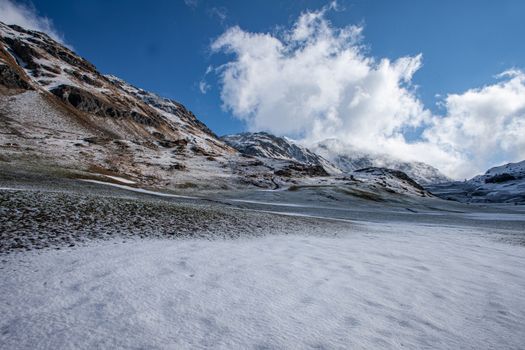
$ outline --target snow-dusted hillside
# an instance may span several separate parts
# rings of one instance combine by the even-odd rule
[[[308,149],[285,137],[280,137],[264,132],[251,133],[247,132],[243,133],[223,136],[221,140],[245,155],[256,157],[270,163],[273,160],[277,160],[295,162],[310,166],[322,167],[328,174],[340,174],[341,171],[324,158],[314,153]]]
[[[223,190],[253,186],[273,189],[301,185],[344,184],[346,180],[340,169],[321,156],[290,140],[263,133],[231,135],[220,139],[187,108],[178,102],[164,98],[134,86],[115,76],[101,74],[92,64],[43,33],[27,30],[18,26],[0,24],[0,126],[3,131],[0,136],[0,165],[15,167],[29,165],[41,172],[41,167],[51,167],[64,170],[67,176],[101,176],[105,179],[121,179],[140,185],[169,188],[178,190],[192,188]],[[383,189],[384,176],[378,174],[364,178],[367,187]],[[418,188],[410,186],[405,193],[420,195]],[[398,186],[395,180],[392,187],[401,192],[406,185]],[[370,167],[370,163],[358,168]],[[348,167],[343,170],[356,170]]]
[[[507,174],[512,176],[516,178],[516,179],[520,179],[525,177],[525,160],[520,162],[514,163],[508,163],[504,165],[494,167],[489,169],[481,178],[483,178],[484,182],[494,180],[493,177],[495,176]]]
[[[228,135],[221,137],[222,140],[242,153],[256,157],[271,158],[275,159],[290,160],[308,164],[321,165],[326,161],[321,157],[307,149],[286,138],[276,136],[265,132],[247,133]]]
[[[145,184],[177,187],[198,184],[219,187],[238,182],[228,164],[240,154],[221,141],[183,105],[136,88],[115,77],[102,75],[92,64],[43,33],[27,30],[18,26],[0,23],[0,126],[5,132],[0,133],[0,159],[7,159],[12,163],[36,163],[89,172],[128,177]]]
[[[322,156],[299,144],[285,137],[280,137],[264,132],[244,133],[224,136],[221,139],[244,155],[256,157],[270,167],[283,162],[292,162],[306,166],[322,167],[327,173],[332,175],[332,179],[319,181],[319,185],[331,184],[336,186],[351,184],[357,192],[363,190],[373,196],[373,191],[382,191],[394,193],[402,193],[419,196],[431,196],[420,184],[427,184],[433,181],[438,182],[444,178],[437,170],[424,163],[408,163],[396,162],[386,158],[373,158],[358,153],[353,159],[349,156],[338,156],[332,157],[336,162],[336,166]],[[324,151],[319,146],[317,150]],[[408,176],[409,172],[413,176]],[[296,171],[295,176],[299,175]]]
[[[335,165],[343,171],[347,173],[364,168],[375,167],[387,168],[404,172],[418,183],[422,185],[426,185],[447,182],[451,180],[437,169],[423,162],[408,162],[399,160],[385,154],[371,154],[354,149],[346,145],[341,145],[341,143],[335,140],[327,140],[311,147],[311,150],[329,160]]]
[[[405,173],[401,171],[388,168],[371,167],[354,171],[352,177],[364,182],[372,182],[384,188],[389,192],[396,193],[411,193],[420,196],[431,196],[424,188]]]
[[[302,181],[306,177],[327,176],[319,157],[290,144],[289,152],[304,153],[306,162],[297,162],[284,157],[263,163],[242,155],[219,138],[190,111],[181,104],[136,87],[115,76],[101,74],[92,64],[42,33],[26,30],[18,26],[0,24],[0,124],[5,133],[0,134],[0,158],[15,163],[37,163],[86,172],[127,178],[142,184],[175,188],[225,189],[250,186],[275,188]]]
[[[447,199],[456,200],[464,202],[497,202],[520,203],[525,203],[525,161],[514,163],[510,163],[500,166],[494,167],[486,171],[485,174],[476,176],[469,180],[461,182],[450,182],[431,186],[431,191],[438,196]]]

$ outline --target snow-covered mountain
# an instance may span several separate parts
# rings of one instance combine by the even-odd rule
[[[177,188],[198,187],[221,189],[250,186],[277,188],[290,182],[297,183],[308,177],[328,176],[318,156],[290,146],[289,152],[304,153],[305,158],[298,161],[283,156],[270,162],[264,162],[240,153],[221,140],[188,109],[181,104],[136,87],[115,76],[101,74],[92,64],[43,33],[0,23],[0,125],[2,132],[0,136],[0,161],[9,162],[12,166],[28,164],[34,167],[47,167],[126,178],[142,184]]]
[[[59,173],[63,176],[89,178],[102,178],[106,180],[173,189],[194,188],[222,190],[252,186],[264,188],[276,188],[303,185],[312,186],[346,184],[348,180],[339,169],[321,156],[289,140],[264,133],[235,135],[220,139],[189,110],[181,104],[136,87],[115,76],[101,74],[94,65],[43,33],[25,29],[19,26],[0,24],[0,167],[29,167],[34,171]],[[398,180],[393,181],[394,189],[383,187],[384,175],[368,175],[350,185],[371,189],[420,195],[416,186],[405,191],[406,185],[397,186]]]
[[[348,172],[370,167],[378,167],[387,168],[404,172],[421,185],[426,185],[446,182],[451,180],[443,174],[437,169],[423,162],[407,162],[401,161],[385,156],[381,156],[363,155],[354,157],[346,155],[337,155],[332,160],[338,167],[344,171]]]
[[[134,87],[115,77],[102,75],[92,64],[43,33],[27,30],[19,26],[0,24],[0,127],[3,132],[0,136],[1,156],[11,162],[35,163],[39,166],[56,166],[68,169],[123,176],[148,184],[177,186],[213,178],[231,182],[232,173],[228,166],[232,158],[239,157],[238,153],[219,139],[185,107],[176,101],[168,100]],[[222,186],[222,181],[206,182]]]
[[[445,199],[455,200],[465,202],[492,202],[525,203],[525,160],[517,163],[509,163],[504,165],[491,168],[482,175],[475,176],[471,180],[444,183],[431,186],[430,189],[436,195]]]
[[[385,155],[373,155],[346,148],[336,147],[338,151],[334,152],[333,139],[315,145],[311,150],[285,137],[280,137],[264,132],[255,133],[245,133],[223,136],[222,140],[243,154],[254,156],[263,159],[274,159],[296,161],[302,163],[322,166],[329,174],[339,174],[343,173],[350,174],[357,170],[368,168],[386,168],[403,172],[420,184],[426,185],[451,181],[434,167],[422,162],[404,162]]]
[[[494,167],[487,170],[485,174],[474,178],[477,181],[482,181],[485,183],[501,183],[513,180],[521,179],[525,178],[525,160],[520,162],[514,163],[508,163],[504,165]]]
[[[390,193],[407,193],[418,196],[431,196],[426,190],[412,178],[401,170],[392,169],[377,166],[373,159],[361,157],[353,162],[350,157],[337,157],[342,163],[341,169],[313,151],[285,137],[280,137],[264,132],[255,133],[245,133],[223,136],[221,139],[244,155],[255,157],[268,166],[272,166],[280,162],[290,162],[297,165],[301,165],[308,169],[324,169],[327,174],[333,175],[330,180],[324,180],[324,184],[330,183],[335,184],[339,183],[350,184],[358,191],[364,191],[372,197],[374,192],[383,191]],[[342,161],[348,161],[347,165]]]
[[[265,161],[276,160],[281,160],[295,162],[310,166],[315,166],[322,167],[329,174],[340,174],[341,171],[325,159],[306,148],[285,137],[280,137],[264,132],[258,132],[252,133],[246,132],[244,133],[234,134],[221,137],[223,141],[243,154],[259,158]]]
[[[408,162],[396,159],[386,154],[371,154],[355,149],[349,148],[349,145],[342,145],[336,140],[326,140],[313,146],[311,150],[328,160],[344,172],[349,173],[359,169],[375,167],[392,169],[404,172],[418,183],[425,186],[432,184],[447,182],[452,180],[444,175],[437,169],[428,164],[421,162]]]

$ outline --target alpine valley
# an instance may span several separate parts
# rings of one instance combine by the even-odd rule
[[[408,162],[383,154],[373,154],[343,147],[333,138],[309,145],[262,131],[218,136],[183,104],[136,87],[113,75],[103,74],[91,63],[44,33],[0,22],[0,349],[459,349],[522,349],[525,342],[525,161],[498,166],[467,181],[453,181],[424,161]],[[324,14],[306,12],[316,22]],[[136,69],[148,69],[149,61]],[[349,35],[345,28],[338,36]]]
[[[488,185],[490,189],[478,189],[489,183],[485,177],[478,177],[462,185],[452,181],[430,165],[420,162],[402,162],[385,155],[373,155],[347,150],[343,153],[333,153],[335,140],[326,140],[309,149],[289,139],[263,132],[229,135],[219,138],[186,107],[179,103],[133,86],[114,76],[101,74],[95,66],[43,33],[27,30],[19,26],[0,23],[0,163],[3,168],[33,169],[38,172],[60,173],[73,178],[85,178],[181,191],[187,190],[222,191],[255,188],[279,189],[294,186],[340,186],[354,188],[380,195],[392,193],[413,196],[433,196],[425,187],[433,189],[437,195],[450,199],[466,201],[466,197],[482,201],[523,201],[522,173],[496,181],[505,185]],[[453,195],[459,186],[466,195]],[[490,195],[475,195],[481,191]],[[502,190],[506,195],[498,195]]]

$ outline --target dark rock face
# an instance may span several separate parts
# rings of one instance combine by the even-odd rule
[[[506,173],[502,173],[502,174],[495,175],[484,180],[485,183],[500,183],[509,181],[514,180],[516,180],[516,177],[510,174]]]
[[[86,91],[79,88],[67,85],[61,85],[49,91],[78,110],[83,112],[92,113],[101,117],[107,117],[119,119],[130,119],[141,124],[151,126],[158,126],[159,122],[153,117],[123,108],[119,108],[117,105],[106,102]]]
[[[329,176],[326,170],[320,165],[314,165],[299,163],[294,163],[289,165],[282,169],[276,170],[274,175],[285,177],[293,177],[295,173],[305,176],[316,177],[320,177]]]
[[[166,139],[162,139],[156,142],[162,147],[167,148],[176,148],[180,151],[184,150],[188,142],[186,139],[170,140]]]
[[[7,43],[14,54],[18,62],[17,63],[23,66],[25,66],[29,69],[37,69],[41,66],[34,62],[34,58],[40,58],[40,56],[33,48],[19,40],[10,38],[6,38],[3,40]]]
[[[95,67],[90,63],[84,59],[74,54],[68,50],[63,47],[59,47],[55,45],[42,45],[44,50],[53,56],[62,60],[74,66],[79,67],[87,71],[93,72],[97,72]]]
[[[31,90],[32,88],[15,70],[10,67],[6,65],[0,65],[0,84],[8,88],[14,89],[18,89]]]
[[[79,71],[71,70],[64,70],[69,74],[70,74],[74,76],[78,79],[92,86],[99,88],[103,86],[101,83],[101,82],[95,80],[88,76],[88,75],[80,73]],[[46,70],[50,70],[49,68]]]
[[[218,136],[214,133],[190,111],[185,106],[178,102],[173,100],[161,97],[136,87],[117,78],[112,76],[101,76],[107,81],[119,87],[124,89],[146,104],[150,106],[174,115],[184,121],[188,124],[208,134],[214,138],[218,139]]]

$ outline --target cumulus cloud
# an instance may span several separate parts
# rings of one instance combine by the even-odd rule
[[[458,177],[469,176],[484,170],[495,162],[525,158],[524,141],[519,141],[519,134],[523,135],[525,123],[523,105],[525,101],[523,73],[516,71],[506,72],[496,84],[454,95],[448,95],[443,102],[447,112],[444,116],[433,115],[418,98],[416,88],[412,83],[413,76],[422,66],[423,55],[401,57],[393,60],[386,58],[378,59],[369,56],[362,43],[362,27],[353,25],[342,28],[335,28],[326,17],[326,12],[337,5],[334,3],[320,10],[303,12],[291,28],[278,34],[247,32],[236,26],[228,29],[210,45],[214,52],[223,52],[234,58],[218,69],[223,107],[245,122],[250,130],[265,130],[297,139],[310,146],[327,139],[337,140],[338,152],[355,149],[371,153],[386,153],[403,160],[419,160],[432,164],[451,176]],[[405,135],[423,130],[419,139],[408,141]]]
[[[39,16],[35,8],[29,3],[25,4],[20,2],[16,2],[11,0],[0,0],[0,21],[9,24],[15,24],[23,27],[27,29],[43,32],[47,34],[58,42],[64,43],[63,36],[55,29],[52,21],[46,17]]]
[[[466,176],[470,175],[469,169],[473,169],[478,172],[494,164],[525,159],[525,74],[518,70],[510,70],[499,75],[498,78],[502,80],[494,84],[475,89],[469,90],[461,94],[449,94],[445,99],[444,104],[447,111],[445,117],[435,117],[431,126],[424,131],[423,138],[429,143],[435,145],[446,151],[460,156],[465,164],[458,164],[458,175]]]

